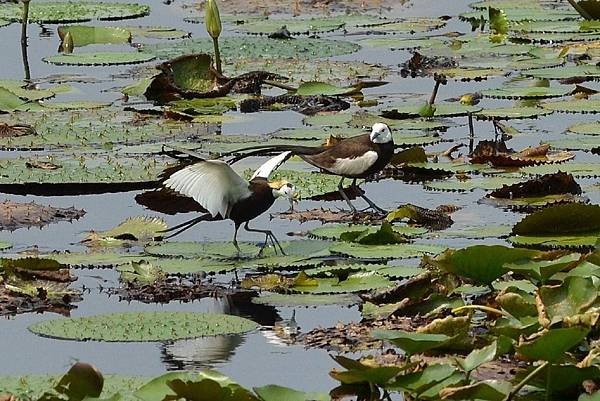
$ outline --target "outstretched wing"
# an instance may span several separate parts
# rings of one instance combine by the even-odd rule
[[[206,160],[191,165],[180,170],[172,174],[164,183],[166,187],[192,198],[196,201],[214,217],[219,214],[224,218],[228,217],[231,208],[234,203],[251,195],[248,182],[237,174],[227,163],[219,160]]]
[[[291,151],[286,151],[268,160],[257,169],[254,173],[251,179],[258,177],[268,179],[271,173],[291,157],[292,153]]]

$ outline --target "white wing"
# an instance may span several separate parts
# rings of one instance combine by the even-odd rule
[[[232,205],[238,201],[251,195],[249,188],[249,183],[237,174],[227,163],[217,160],[206,160],[186,167],[172,174],[164,183],[165,186],[184,195],[192,198],[196,201],[214,217],[219,214],[224,218],[228,217]]]
[[[291,155],[292,152],[286,151],[277,156],[274,157],[268,160],[263,164],[256,170],[251,178],[252,179],[259,177],[263,178],[268,179],[271,173],[287,160]]]

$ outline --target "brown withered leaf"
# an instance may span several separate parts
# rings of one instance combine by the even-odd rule
[[[561,172],[551,174],[547,174],[540,177],[534,178],[524,182],[511,185],[505,185],[501,188],[490,193],[485,197],[492,198],[497,198],[506,199],[515,198],[538,197],[556,194],[571,194],[576,195],[581,194],[582,190],[571,174]]]
[[[56,170],[62,167],[62,166],[50,162],[38,161],[29,161],[25,163],[25,164],[27,168],[33,168],[47,170]]]
[[[0,123],[0,138],[17,137],[29,135],[37,135],[36,129],[29,125],[23,124],[13,124],[13,125],[5,123]]]
[[[49,224],[60,221],[69,221],[76,220],[85,215],[85,211],[73,207],[67,208],[58,208],[32,203],[20,203],[6,200],[0,203],[0,230],[14,230],[24,227],[42,227]]]
[[[323,223],[369,223],[382,221],[385,216],[380,214],[366,211],[364,212],[353,213],[350,211],[337,211],[321,208],[319,209],[314,209],[279,213],[276,217],[292,220],[297,220],[300,222],[315,221],[319,221]]]
[[[561,163],[572,159],[576,156],[572,152],[564,151],[557,151],[551,152],[549,144],[544,144],[534,147],[530,147],[517,152],[511,149],[507,148],[503,141],[481,141],[471,155],[471,163],[478,164],[482,164],[489,163],[494,166],[499,167],[520,167],[550,163]]]

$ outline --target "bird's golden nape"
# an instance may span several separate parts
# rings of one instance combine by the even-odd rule
[[[290,210],[293,210],[294,204],[296,202],[298,202],[298,193],[294,185],[284,180],[277,181],[269,182],[269,186],[272,190],[273,196],[276,199],[280,197],[286,198],[289,202],[290,206]]]
[[[391,130],[387,124],[383,123],[375,123],[372,127],[370,136],[370,140],[374,143],[380,144],[392,142],[393,138]]]

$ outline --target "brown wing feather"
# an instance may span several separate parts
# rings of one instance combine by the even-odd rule
[[[352,158],[373,149],[373,144],[370,140],[369,133],[349,138],[343,140],[337,144],[320,153],[312,155],[300,155],[304,160],[313,165],[320,168],[326,169],[330,167],[335,163],[336,159],[343,159]]]

